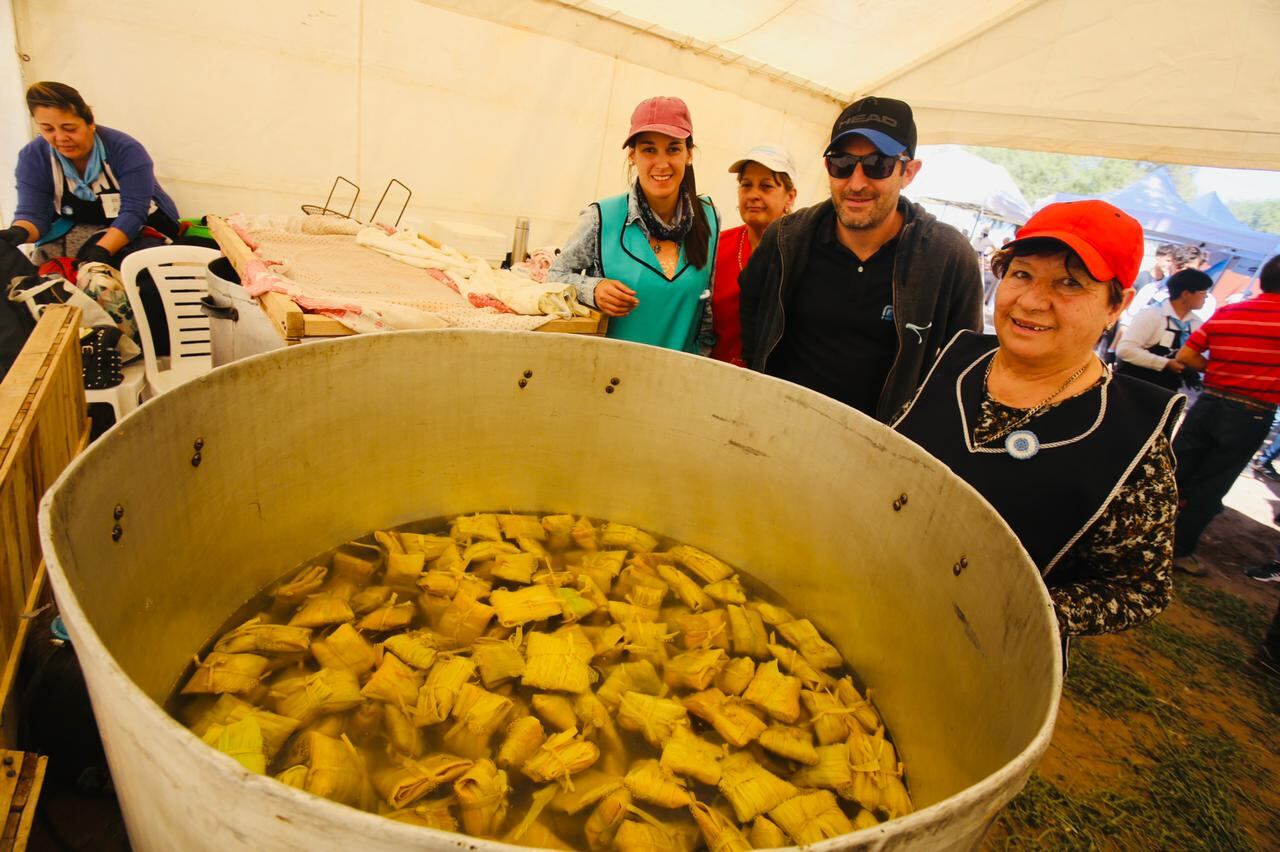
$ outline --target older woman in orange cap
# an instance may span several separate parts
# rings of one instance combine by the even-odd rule
[[[1128,305],[1144,249],[1140,223],[1104,201],[1080,201],[1050,205],[1038,212],[990,262],[1000,279],[995,299],[995,337],[961,331],[942,352],[922,387],[893,425],[975,487],[1005,519],[1043,574],[1064,635],[1105,633],[1126,629],[1149,620],[1166,606],[1170,595],[1173,534],[1177,500],[1169,438],[1186,398],[1145,382],[1113,374],[1095,354],[1092,346]]]

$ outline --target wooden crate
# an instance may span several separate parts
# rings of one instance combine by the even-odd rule
[[[30,836],[38,798],[43,785],[48,758],[30,753],[5,750],[0,750],[0,812],[4,817],[4,824],[0,834],[0,850],[22,850],[26,848]]]
[[[79,335],[80,310],[67,306],[55,306],[46,310],[0,386],[0,504],[0,529],[4,537],[0,549],[0,659],[6,660],[0,684],[0,746],[10,747],[15,743],[17,727],[13,687],[31,619],[26,616],[48,600],[37,528],[37,508],[42,495],[87,443],[89,434],[82,374]]]
[[[333,318],[306,312],[284,294],[272,292],[260,296],[258,301],[286,342],[293,344],[305,339],[347,336],[356,333]],[[238,273],[243,277],[248,264],[254,257],[253,251],[222,217],[210,215],[206,219],[211,233]],[[593,310],[590,316],[567,319],[550,319],[534,331],[602,335],[607,327],[607,318]]]

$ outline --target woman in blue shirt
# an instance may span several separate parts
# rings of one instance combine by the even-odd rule
[[[141,144],[123,132],[96,125],[92,111],[77,90],[63,83],[43,82],[32,85],[26,93],[28,108],[40,135],[19,152],[16,174],[19,199],[12,226],[0,232],[0,238],[14,245],[36,242],[35,262],[59,256],[75,256],[79,262],[96,261],[119,267],[121,259],[131,251],[162,244],[178,235],[177,207],[156,181],[151,158]]]
[[[630,130],[624,145],[637,178],[628,192],[593,203],[580,217],[577,227],[548,274],[548,279],[574,284],[582,302],[593,305],[610,317],[607,336],[679,350],[707,354],[712,346],[710,299],[713,265],[719,226],[718,216],[710,199],[697,195],[692,163],[693,145],[691,121],[686,103],[675,97],[655,97],[642,102],[633,113]]]

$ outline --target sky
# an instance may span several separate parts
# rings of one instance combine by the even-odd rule
[[[1226,201],[1234,201],[1264,199],[1280,199],[1280,172],[1256,170],[1213,168],[1202,167],[1195,170],[1193,178],[1199,193],[1214,191]]]

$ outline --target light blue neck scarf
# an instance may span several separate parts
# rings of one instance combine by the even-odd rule
[[[95,132],[94,144],[83,177],[72,162],[54,148],[52,150],[72,188],[72,192],[76,197],[86,201],[94,201],[98,197],[92,189],[92,185],[101,175],[105,160],[105,147],[100,136]]]

